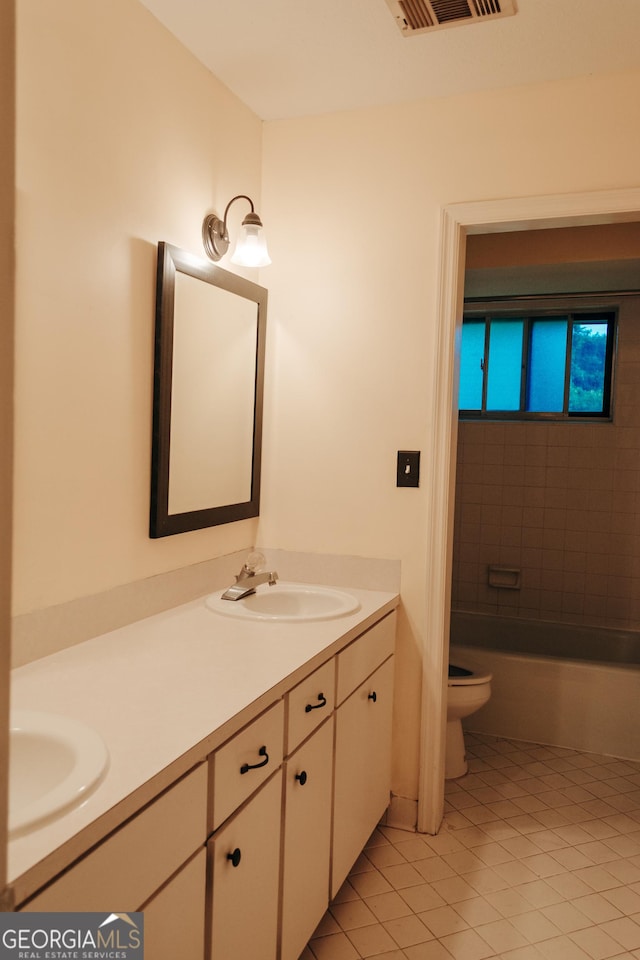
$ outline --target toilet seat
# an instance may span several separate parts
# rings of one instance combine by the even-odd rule
[[[449,674],[448,685],[449,687],[478,685],[490,682],[493,674],[476,672],[468,665],[464,666],[460,664],[449,664]]]

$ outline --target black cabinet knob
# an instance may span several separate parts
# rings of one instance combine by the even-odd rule
[[[241,851],[239,848],[235,848],[232,852],[227,854],[227,860],[231,861],[233,868],[237,867],[240,863],[241,859]]]
[[[377,700],[377,693],[374,691],[368,695],[368,699],[374,702],[374,704]]]
[[[300,773],[295,775],[295,780],[299,782],[302,787],[306,784],[308,778],[306,770]]]

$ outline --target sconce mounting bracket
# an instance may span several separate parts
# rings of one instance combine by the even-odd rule
[[[228,232],[224,221],[219,218],[214,214],[209,214],[203,222],[202,233],[203,244],[205,251],[209,258],[215,261],[218,261],[227,253],[230,243]]]

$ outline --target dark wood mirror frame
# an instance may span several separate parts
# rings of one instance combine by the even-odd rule
[[[262,420],[267,308],[267,289],[198,258],[168,243],[160,242],[158,246],[156,306],[150,524],[150,538],[157,538],[259,516],[262,437]],[[216,505],[179,513],[169,513],[169,482],[171,443],[171,421],[176,279],[177,272],[215,286],[255,304],[257,310],[252,463],[250,499],[244,502]]]

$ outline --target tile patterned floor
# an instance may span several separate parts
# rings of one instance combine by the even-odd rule
[[[640,764],[552,747],[468,734],[469,773],[463,778],[447,783],[445,820],[438,836],[417,835],[382,826],[378,827],[303,954],[301,960],[355,960],[372,957],[395,960],[640,960]]]

